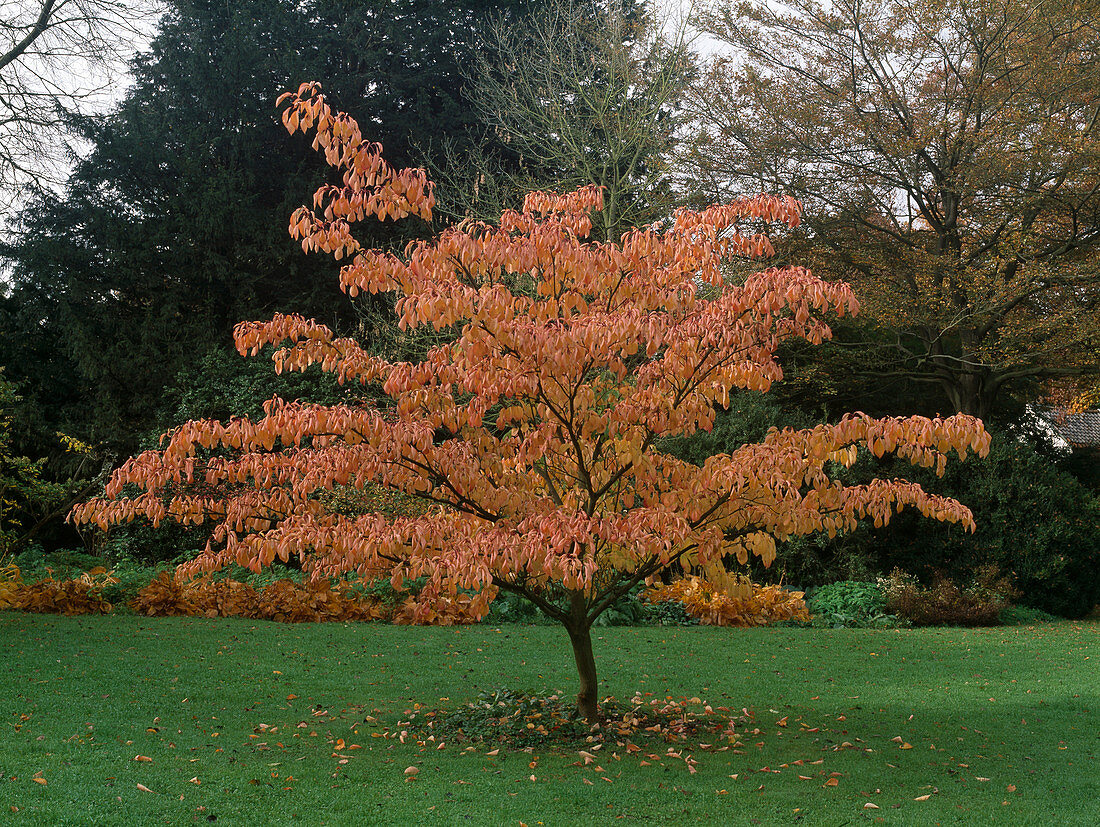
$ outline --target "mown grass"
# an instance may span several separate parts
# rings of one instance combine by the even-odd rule
[[[607,745],[592,765],[575,765],[579,754],[537,748],[531,753],[452,743],[440,749],[378,737],[416,704],[453,709],[484,690],[573,691],[574,673],[564,633],[550,626],[419,628],[348,624],[288,625],[236,620],[53,617],[0,613],[0,818],[14,824],[482,824],[686,824],[710,819],[726,824],[1097,824],[1100,818],[1100,626],[1095,621],[993,629],[870,630],[665,628],[600,629],[596,646],[604,694],[627,699],[635,692],[698,697],[755,714],[740,750],[717,752],[694,743],[676,745],[682,757],[642,762]],[[690,753],[699,762],[693,775],[683,757]]]

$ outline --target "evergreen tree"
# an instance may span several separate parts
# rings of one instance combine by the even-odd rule
[[[303,256],[286,231],[288,217],[326,175],[306,141],[289,142],[276,121],[275,97],[304,80],[320,80],[339,105],[370,113],[369,129],[397,164],[407,163],[434,138],[448,135],[460,142],[481,129],[462,95],[458,69],[469,57],[476,21],[494,12],[519,13],[513,0],[397,0],[243,0],[234,4],[209,0],[175,0],[149,50],[134,62],[135,84],[118,109],[104,118],[72,118],[72,128],[93,147],[75,170],[62,197],[45,192],[21,215],[19,238],[4,251],[11,262],[10,283],[1,307],[0,360],[41,415],[45,435],[59,429],[125,454],[155,430],[169,425],[161,399],[179,372],[198,366],[212,349],[229,349],[233,324],[292,308],[342,329],[354,327],[357,318],[332,285],[330,263]],[[381,241],[399,244],[427,229],[413,220],[383,228]]]

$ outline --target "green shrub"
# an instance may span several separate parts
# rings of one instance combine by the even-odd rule
[[[1030,625],[1053,622],[1057,617],[1041,610],[1019,605],[1010,605],[1001,611],[999,620],[1002,625]]]
[[[548,625],[556,623],[548,618],[533,604],[520,596],[507,592],[501,591],[489,606],[489,612],[482,621],[489,624],[512,623]]]
[[[691,626],[700,625],[700,620],[689,613],[683,602],[676,600],[663,600],[652,603],[646,603],[646,620],[650,623],[665,626]]]
[[[942,480],[925,470],[911,477],[929,489],[958,499],[972,509],[978,529],[973,535],[959,526],[926,521],[908,512],[898,516],[887,529],[871,534],[871,551],[881,572],[897,566],[928,582],[936,571],[955,582],[967,582],[980,567],[990,565],[1011,575],[1022,605],[1065,617],[1083,617],[1100,601],[1100,504],[1091,492],[1070,475],[1060,470],[1054,461],[1008,435],[996,435],[989,456],[950,464]],[[865,473],[882,475],[883,467],[867,468]]]
[[[807,605],[816,624],[828,626],[886,627],[895,625],[897,619],[888,615],[886,595],[882,587],[875,582],[841,581],[816,588],[809,592],[806,599]]]

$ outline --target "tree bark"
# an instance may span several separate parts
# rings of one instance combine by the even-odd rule
[[[579,677],[579,691],[577,697],[577,714],[590,723],[596,723],[598,719],[598,709],[597,700],[598,682],[590,631],[591,625],[587,617],[587,607],[582,593],[574,593],[571,599],[571,609],[570,618],[566,626],[572,644]]]

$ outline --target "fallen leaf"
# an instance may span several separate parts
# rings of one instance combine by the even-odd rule
[[[976,780],[980,782],[986,782],[990,780],[988,777],[985,777],[975,776],[975,780]]]
[[[196,785],[201,785],[201,780],[197,777],[192,777],[188,782]]]
[[[136,783],[136,788],[141,791],[149,793],[154,793],[154,791],[144,785],[140,783]]]
[[[880,809],[879,805],[872,802],[866,802],[864,805],[864,809]]]
[[[1007,792],[1015,792],[1017,789],[1016,785],[1012,784],[1008,784],[1006,788]]]
[[[918,801],[926,801],[931,798],[931,794],[925,794],[914,798],[913,800]]]
[[[408,766],[404,771],[405,776],[414,776],[419,773],[419,769],[414,766]]]
[[[906,750],[913,749],[913,746],[907,742],[903,742],[900,746],[899,749]]]
[[[834,777],[828,779],[823,786],[833,787],[838,786],[838,779]]]
[[[46,779],[42,777],[34,777],[33,781],[42,785],[47,785],[48,783]]]
[[[152,758],[144,755],[135,755],[133,760],[137,762],[152,762],[153,760]]]

